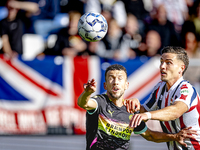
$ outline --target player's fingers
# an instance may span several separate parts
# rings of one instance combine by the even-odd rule
[[[93,78],[90,82],[90,84],[93,84],[95,81]]]
[[[187,130],[186,133],[189,134],[198,135],[196,130]]]
[[[124,100],[123,103],[124,106],[126,106],[127,112],[131,113],[130,110],[128,102],[128,100]]]
[[[133,128],[134,128],[134,122],[135,118],[134,120],[135,116],[136,115],[133,115],[130,121],[129,126]]]
[[[187,135],[198,135],[196,130],[192,130],[191,131],[192,127],[186,127],[188,128],[184,128],[182,132],[183,132]]]
[[[138,116],[136,113],[135,115],[133,115],[131,122],[131,127],[135,128],[137,126],[136,123],[137,125],[137,120]]]
[[[187,135],[186,137],[185,135],[185,140],[187,138],[192,139],[196,139],[196,137],[191,135]]]
[[[139,111],[140,109],[140,104],[138,99],[134,99],[136,100],[132,102],[134,103],[133,105],[134,109],[133,107],[134,111]]]
[[[132,111],[135,112],[140,110],[140,104],[138,99],[134,99],[134,101],[132,101],[131,108]]]
[[[130,113],[134,113],[135,111],[135,104],[131,99],[129,102],[128,100],[128,105],[129,111]]]
[[[187,147],[187,144],[182,141],[179,142],[179,143],[184,146]]]
[[[134,106],[135,103],[132,101],[130,101],[129,105],[129,109],[131,113],[134,113],[135,104]]]
[[[137,116],[134,123],[134,128],[135,128],[140,124],[141,120],[141,116],[139,115],[137,115]]]
[[[128,104],[127,106],[126,104],[127,112],[131,113],[130,110],[130,108]]]

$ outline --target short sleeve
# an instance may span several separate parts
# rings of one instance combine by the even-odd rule
[[[96,111],[97,113],[99,109],[106,106],[103,106],[107,104],[105,103],[106,99],[104,95],[96,95],[90,98],[90,99],[96,102],[97,104],[97,105],[96,109],[88,111],[86,112],[90,115],[91,115],[95,113]]]
[[[188,107],[189,110],[191,106],[191,104],[195,99],[197,97],[197,93],[196,90],[194,90],[192,86],[188,83],[184,83],[177,91],[175,97],[175,101],[181,101],[185,103]]]
[[[90,115],[94,114],[97,110],[98,106],[98,104],[96,100],[92,98],[90,99],[97,103],[97,105],[96,109],[92,110],[87,110],[87,113]]]

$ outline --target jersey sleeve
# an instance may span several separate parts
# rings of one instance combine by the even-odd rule
[[[181,101],[185,103],[188,107],[188,111],[190,108],[192,103],[195,99],[197,97],[197,93],[195,89],[194,89],[190,83],[183,83],[177,91],[175,95],[175,101]]]
[[[137,125],[136,129],[135,127],[133,131],[134,133],[135,134],[140,134],[144,133],[147,129],[147,127],[145,123],[145,122],[142,121],[138,127]]]
[[[102,95],[96,95],[90,98],[90,99],[96,102],[97,104],[97,105],[96,109],[90,110],[87,111],[88,114],[91,115],[98,111],[98,109],[101,107],[105,107],[101,105],[105,105],[104,101],[105,103],[105,97]]]
[[[92,98],[90,99],[97,103],[97,107],[95,109],[91,110],[87,110],[87,113],[90,115],[94,114],[97,110],[98,106],[98,104],[96,100]]]

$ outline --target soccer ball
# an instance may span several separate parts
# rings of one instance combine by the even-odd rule
[[[90,42],[95,42],[100,40],[106,35],[108,27],[106,19],[101,14],[94,12],[91,12],[83,14],[79,20],[78,25],[78,33],[82,38],[83,39]]]

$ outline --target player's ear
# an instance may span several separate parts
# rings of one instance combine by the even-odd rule
[[[126,82],[125,86],[125,90],[128,89],[129,85],[129,82]]]
[[[104,84],[104,89],[107,90],[107,87],[105,81]]]
[[[179,73],[182,74],[185,68],[185,65],[181,65],[181,67]]]

